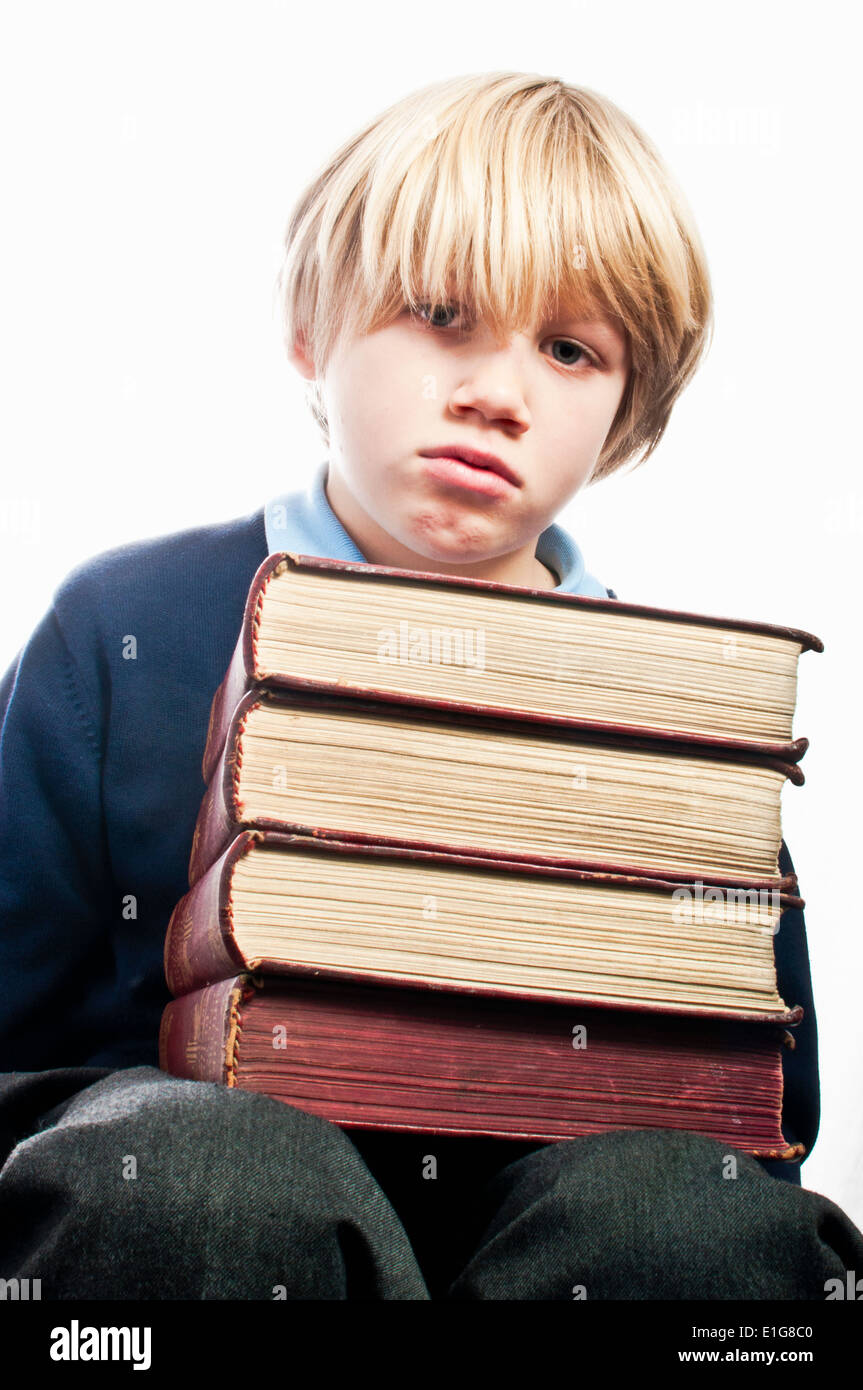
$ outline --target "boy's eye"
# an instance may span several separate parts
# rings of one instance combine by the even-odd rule
[[[565,350],[565,355],[562,361],[562,365],[577,366],[586,364],[597,365],[597,359],[576,341],[564,338],[554,338],[549,341],[558,344],[562,344]]]
[[[462,316],[462,323],[458,333],[464,333],[469,326],[465,321],[462,309],[459,305],[426,303],[418,306],[415,314],[425,326],[445,330],[453,325],[453,316],[457,313]],[[563,365],[575,367],[598,366],[599,362],[594,354],[575,340],[563,337],[553,337],[547,341],[557,344],[563,344],[564,356],[554,358]]]
[[[446,304],[420,304],[417,313],[423,322],[427,322],[432,327],[446,328],[451,325],[452,319],[442,322],[440,316],[456,312],[458,306]]]

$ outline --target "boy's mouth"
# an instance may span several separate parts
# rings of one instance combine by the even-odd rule
[[[493,455],[461,445],[453,445],[419,451],[421,457],[452,460],[474,469],[482,470],[494,474],[513,486],[521,488],[522,482],[516,472],[502,460]]]

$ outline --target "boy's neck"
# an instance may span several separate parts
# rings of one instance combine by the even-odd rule
[[[325,495],[333,513],[369,563],[393,567],[472,578],[536,589],[552,590],[558,587],[560,580],[536,555],[537,538],[517,551],[473,563],[451,563],[424,556],[413,551],[391,536],[355,504],[337,476],[329,469],[325,484]]]

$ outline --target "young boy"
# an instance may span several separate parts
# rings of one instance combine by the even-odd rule
[[[673,1131],[621,1131],[547,1146],[349,1131],[265,1097],[168,1077],[156,1069],[159,1018],[167,999],[161,954],[169,913],[185,889],[210,703],[232,654],[251,577],[267,553],[281,549],[615,598],[586,571],[579,548],[553,518],[581,488],[655,448],[704,348],[711,320],[708,272],[693,221],[653,149],[628,118],[603,97],[534,75],[499,73],[444,81],[400,102],[343,147],[301,198],[288,230],[281,287],[288,352],[308,381],[329,456],[306,488],[238,520],[119,548],[75,569],[3,681],[0,913],[0,1065],[0,1278],[40,1278],[43,1298],[674,1298],[823,1298],[825,1280],[863,1266],[863,1238],[833,1202],[800,1188],[798,1166],[759,1162],[713,1141]],[[806,1011],[786,1063],[785,1132],[811,1150],[819,1122],[816,1038],[803,914],[789,911],[776,940],[780,993]],[[438,1179],[423,1179],[428,1154],[438,1159]]]

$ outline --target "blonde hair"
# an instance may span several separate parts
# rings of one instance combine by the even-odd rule
[[[544,319],[558,301],[578,313],[598,308],[616,318],[628,336],[632,364],[626,387],[591,481],[609,475],[640,450],[642,463],[658,445],[676,399],[694,372],[712,330],[712,303],[707,263],[691,213],[654,147],[624,112],[594,92],[535,74],[498,72],[454,78],[427,86],[392,105],[341,147],[301,195],[286,229],[284,261],[278,279],[286,349],[300,343],[322,377],[340,335],[360,335],[389,324],[407,305],[458,302],[486,320],[497,335]],[[328,444],[328,427],[317,381],[309,387],[309,404]]]

